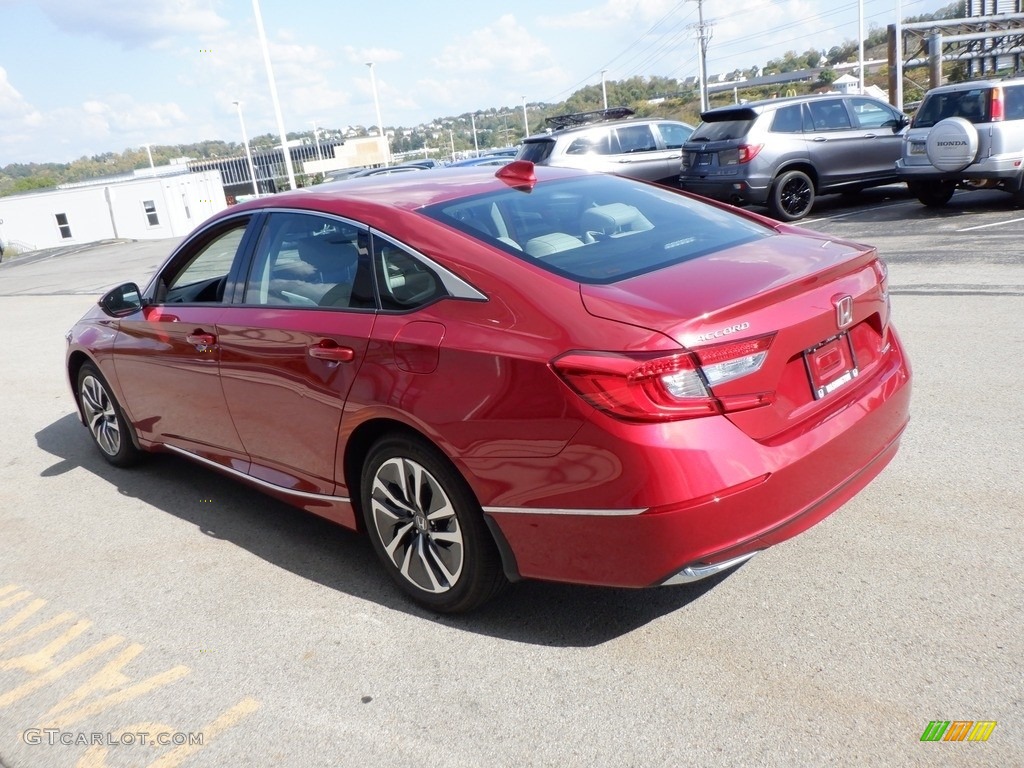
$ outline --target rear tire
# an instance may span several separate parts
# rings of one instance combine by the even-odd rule
[[[380,439],[368,453],[361,475],[361,504],[364,521],[375,551],[389,575],[402,590],[420,605],[437,612],[454,613],[470,611],[492,598],[507,584],[498,550],[488,530],[480,507],[468,485],[446,457],[428,443],[411,435],[394,434]]]
[[[908,190],[924,205],[931,208],[940,208],[945,206],[954,194],[957,183],[948,181],[939,181],[937,182],[908,182]]]
[[[134,444],[131,429],[120,406],[113,395],[108,384],[93,363],[84,363],[78,373],[77,391],[82,413],[94,443],[105,460],[114,466],[127,467],[137,464],[144,455]]]
[[[815,195],[814,185],[809,176],[801,171],[793,170],[784,173],[777,178],[771,189],[769,200],[769,210],[774,217],[784,221],[795,221],[803,218],[808,214],[813,206]]]

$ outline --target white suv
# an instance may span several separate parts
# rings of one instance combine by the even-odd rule
[[[516,156],[516,160],[528,160],[538,165],[568,167],[605,172],[659,183],[678,188],[678,175],[683,145],[693,131],[693,126],[683,122],[651,118],[621,119],[633,114],[631,109],[619,108],[549,117],[545,120],[551,127],[548,132],[526,138]]]
[[[1024,77],[1002,80],[975,81],[937,87],[927,93],[905,136],[902,157],[896,164],[899,177],[923,205],[941,207],[947,203],[957,188],[972,189],[995,188],[1013,194],[1019,204],[1024,204]]]

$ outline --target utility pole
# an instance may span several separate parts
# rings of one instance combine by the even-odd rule
[[[701,107],[702,112],[709,108],[707,89],[707,70],[706,66],[707,44],[711,37],[711,29],[713,25],[712,21],[705,22],[703,14],[703,0],[689,0],[698,4],[698,24],[689,26],[696,30],[699,44],[699,54],[698,58]]]

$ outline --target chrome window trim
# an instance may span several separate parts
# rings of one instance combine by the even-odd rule
[[[421,252],[371,226],[369,230],[371,234],[382,239],[394,246],[401,249],[431,269],[437,274],[449,295],[455,298],[482,301],[487,301],[488,297],[460,277]]]

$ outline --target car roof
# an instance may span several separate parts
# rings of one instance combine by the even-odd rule
[[[661,123],[675,123],[692,127],[687,123],[679,119],[658,117],[625,117],[627,118],[598,120],[593,122],[576,124],[565,127],[550,129],[542,133],[532,135],[524,139],[522,143],[535,143],[545,141],[555,141],[558,137],[573,133],[609,126],[616,126],[628,124]]]
[[[777,108],[788,104],[799,103],[833,97],[844,97],[848,95],[837,92],[809,94],[764,99],[737,104],[733,104],[712,108],[701,113],[701,117],[707,114],[720,114],[735,111],[749,110],[755,112],[766,111],[770,108]],[[854,94],[862,98],[872,98],[874,97]]]
[[[946,84],[929,89],[926,96],[936,92],[942,93],[947,92],[953,92],[963,90],[973,90],[979,88],[1004,86],[1008,84],[1012,85],[1017,84],[1024,84],[1024,76],[1017,75],[1004,78],[987,78]]]
[[[414,211],[422,207],[522,185],[520,181],[500,179],[497,174],[509,166],[469,166],[424,170],[414,173],[370,176],[320,184],[248,201],[229,208],[227,212],[235,212],[283,207],[325,211],[330,211],[342,207],[357,209],[368,206]],[[584,175],[591,172],[575,169],[535,166],[534,172],[539,183],[562,178]]]

